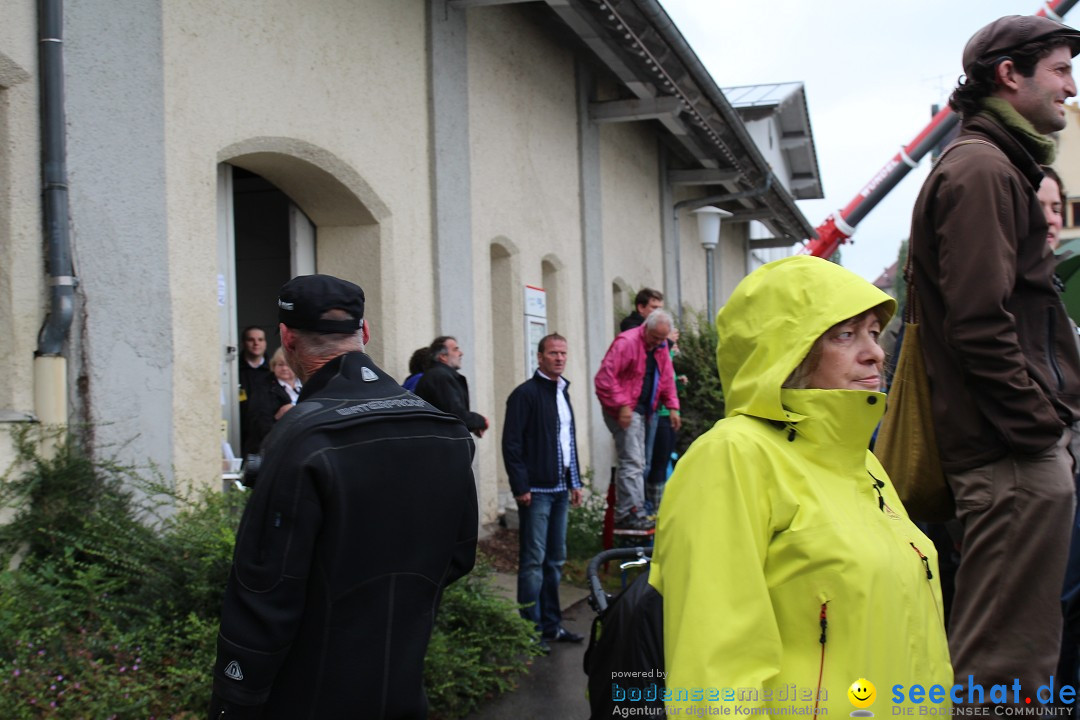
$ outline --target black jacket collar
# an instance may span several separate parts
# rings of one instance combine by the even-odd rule
[[[339,381],[354,387],[356,383],[369,383],[373,391],[385,392],[400,388],[394,380],[375,365],[371,358],[364,353],[359,351],[346,353],[332,359],[317,371],[303,384],[298,403],[317,395],[333,392],[333,386]],[[388,387],[387,383],[396,387]],[[372,373],[376,379],[371,379]]]

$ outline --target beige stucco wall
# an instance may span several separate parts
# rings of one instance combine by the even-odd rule
[[[35,3],[10,3],[3,9],[3,20],[0,24],[0,339],[0,354],[5,380],[0,386],[0,410],[5,420],[34,414],[33,366],[37,332],[43,321],[47,299],[43,275],[44,271],[41,222],[41,170],[39,159],[37,59]],[[9,440],[13,423],[3,421],[0,425],[0,471],[6,469],[13,457]]]
[[[748,223],[722,223],[719,242],[715,254],[715,271],[717,276],[716,297],[717,308],[725,304],[736,286],[747,273],[747,239]]]
[[[163,95],[164,143],[166,248],[142,254],[169,286],[157,289],[169,324],[159,335],[168,348],[160,372],[171,379],[168,399],[175,476],[198,483],[218,483],[221,409],[217,397],[223,355],[217,292],[218,264],[218,170],[223,161],[250,169],[275,182],[318,226],[318,270],[357,280],[368,292],[373,358],[395,377],[404,378],[409,355],[444,329],[436,327],[429,102],[427,3],[423,0],[329,0],[313,5],[278,0],[224,6],[207,0],[164,0],[160,21]],[[592,370],[587,364],[584,289],[588,283],[603,283],[605,322],[614,323],[611,285],[664,287],[657,131],[653,122],[602,125],[599,132],[603,278],[585,279],[583,265],[578,104],[573,48],[561,44],[520,5],[468,9],[467,52],[471,198],[473,356],[465,358],[475,409],[491,420],[490,432],[476,444],[482,520],[491,521],[506,485],[498,450],[506,394],[524,378],[530,349],[524,347],[523,286],[558,288],[548,326],[569,338],[569,368],[583,466],[591,464],[586,428],[592,402]],[[18,3],[6,10],[0,30],[0,333],[0,355],[10,382],[0,386],[0,410],[32,411],[32,357],[47,298],[42,277],[33,3]],[[683,301],[696,309],[705,309],[705,258],[692,215],[679,214]],[[743,272],[742,226],[726,226],[717,259],[720,303]],[[86,312],[108,317],[114,331],[143,318],[138,307],[122,318],[99,286]],[[81,125],[83,183],[91,181],[97,158],[84,147],[96,130],[84,101]],[[99,375],[119,372],[101,361],[103,347],[117,338],[100,336],[87,344],[87,364]],[[109,186],[84,199],[84,218],[98,199],[120,213],[129,201]],[[155,44],[157,25],[148,21],[140,41]],[[98,52],[84,32],[81,58]],[[0,464],[10,453],[0,432]],[[158,153],[157,141],[132,153]],[[133,398],[159,388],[131,387]],[[84,259],[98,249],[83,242]],[[143,421],[135,410],[126,422]],[[85,83],[84,96],[99,86]]]
[[[604,269],[609,289],[605,317],[613,317],[614,311],[610,289],[615,278],[620,278],[636,291],[645,286],[663,290],[663,262],[661,237],[659,162],[655,130],[647,123],[612,123],[601,126],[600,138],[602,214],[602,230],[604,246]]]
[[[374,334],[371,354],[392,374],[403,377],[410,352],[433,335],[426,65],[425,4],[420,0],[330,0],[315,7],[282,0],[225,6],[207,0],[166,2],[163,23],[165,57],[166,141],[171,295],[184,300],[174,307],[175,461],[179,477],[212,478],[218,473],[219,405],[186,388],[217,387],[221,354],[216,288],[217,253],[216,175],[222,152],[258,138],[269,139],[257,145],[271,152],[299,154],[329,177],[312,174],[330,189],[332,177],[357,195],[372,217],[368,226],[311,207],[320,194],[298,203],[319,227],[318,269],[352,279],[379,278],[377,291],[366,287]],[[380,325],[374,318],[393,318]]]
[[[522,22],[519,8],[479,8],[470,12],[468,43],[469,106],[475,305],[476,357],[464,359],[471,376],[474,409],[488,417],[491,427],[478,446],[482,516],[508,500],[507,483],[499,446],[507,394],[528,377],[523,314],[524,286],[544,287],[544,260],[553,268],[558,295],[549,308],[548,328],[568,337],[569,355],[566,376],[571,381],[571,401],[577,414],[582,467],[590,462],[584,432],[591,382],[586,373],[583,308],[576,95],[573,56],[530,23]],[[492,244],[499,246],[492,261]],[[557,318],[549,312],[555,307],[559,308]]]

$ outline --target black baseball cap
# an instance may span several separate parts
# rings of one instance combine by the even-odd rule
[[[354,333],[361,328],[364,311],[365,298],[364,291],[357,284],[329,275],[315,274],[295,277],[283,285],[279,293],[279,321],[290,328],[308,330],[324,334],[337,333]],[[347,320],[324,319],[319,317],[331,309],[342,309],[355,319]]]
[[[1073,56],[1080,54],[1080,32],[1070,27],[1049,18],[1035,15],[1009,15],[998,19],[982,28],[971,37],[963,51],[963,71],[970,76],[973,72],[975,64],[981,60],[992,60],[997,56],[1006,55],[1012,50],[1032,42],[1053,37],[1061,37],[1067,39]]]

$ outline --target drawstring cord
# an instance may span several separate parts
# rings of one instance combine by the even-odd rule
[[[821,695],[821,687],[823,676],[824,661],[827,630],[827,603],[822,603],[820,611],[819,620],[821,631],[819,642],[821,645],[821,653],[819,669],[819,676],[817,686],[817,691],[815,696],[814,717],[818,717],[818,707]]]

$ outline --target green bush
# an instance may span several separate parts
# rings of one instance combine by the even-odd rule
[[[151,472],[149,480],[132,469],[85,458],[67,442],[48,460],[35,453],[37,433],[24,430],[15,436],[19,462],[0,483],[0,503],[18,509],[14,521],[0,528],[0,561],[5,568],[19,558],[18,568],[0,573],[0,718],[191,718],[202,714],[206,705],[222,595],[243,496],[208,491],[190,496],[168,487]]]
[[[566,541],[568,560],[589,560],[603,550],[602,541],[603,524],[606,507],[606,497],[592,490],[592,469],[585,472],[587,477],[585,498],[579,507],[571,507],[568,511]]]
[[[489,576],[492,570],[482,556],[472,573],[448,587],[444,593],[425,661],[425,684],[433,720],[448,720],[463,717],[477,707],[481,701],[513,688],[517,676],[526,671],[531,657],[539,653],[533,639],[535,634],[532,623],[520,617],[515,604],[492,591]]]
[[[156,474],[85,458],[68,442],[49,460],[36,453],[38,434],[24,429],[15,435],[18,463],[0,481],[0,505],[17,509],[14,521],[0,527],[0,567],[7,569],[15,558],[18,569],[0,571],[0,718],[15,720],[46,718],[173,718],[187,720],[203,716],[209,697],[220,612],[238,524],[248,494],[210,490],[189,495],[169,487]],[[443,718],[461,717],[486,697],[508,689],[533,652],[531,625],[520,618],[514,603],[490,594],[482,567],[446,590],[427,658],[426,675],[432,713]]]
[[[682,428],[678,435],[676,450],[681,456],[694,440],[709,429],[724,416],[724,397],[716,365],[717,335],[715,326],[706,313],[687,311],[684,315],[684,325],[680,329],[679,352],[673,359],[676,375],[685,376],[686,380],[679,392],[682,423]]]

